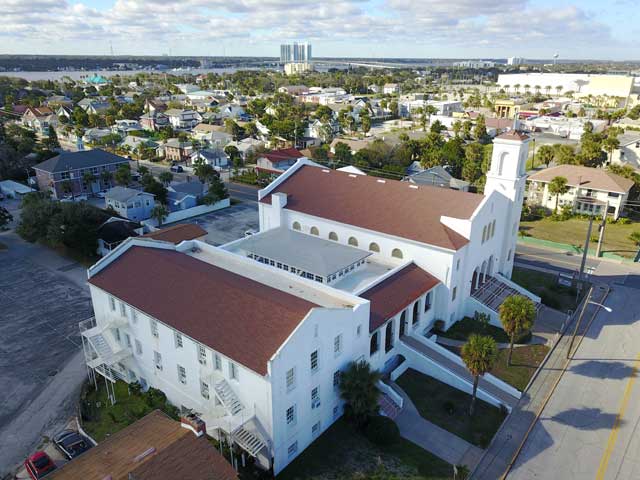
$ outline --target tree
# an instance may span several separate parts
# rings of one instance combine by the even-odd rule
[[[365,116],[361,116],[361,126],[362,130],[365,135],[370,131],[371,127],[371,120],[369,116],[367,115],[363,115]]]
[[[551,180],[548,186],[548,190],[551,195],[555,195],[556,199],[555,202],[554,213],[557,214],[558,204],[559,200],[559,196],[564,194],[568,192],[569,188],[567,184],[567,180],[565,177],[557,176]]]
[[[478,180],[482,173],[481,167],[484,155],[484,147],[479,143],[471,143],[465,147],[465,157],[462,168],[462,178],[467,181],[472,183]]]
[[[5,208],[4,207],[0,207],[0,230],[4,229],[12,220],[13,222],[13,217],[9,211]]]
[[[351,147],[350,149],[349,145],[343,142],[337,142],[334,147],[334,157],[337,162],[349,164],[353,162]]]
[[[640,246],[640,231],[635,231],[628,235],[629,240],[631,240],[636,246]]]
[[[114,177],[117,184],[124,186],[126,186],[130,184],[132,180],[131,169],[130,171],[130,166],[126,164],[121,164],[118,168],[115,173]]]
[[[378,404],[378,400],[380,393],[376,385],[382,375],[377,371],[371,370],[370,364],[363,360],[358,362],[351,362],[340,376],[339,388],[341,398],[345,401],[344,414],[346,419],[352,422],[358,427],[363,427],[369,419],[377,414],[379,408]]]
[[[220,179],[219,175],[214,175],[210,178],[210,182],[207,194],[203,198],[203,203],[209,205],[214,204],[226,198],[229,196],[224,182]]]
[[[146,174],[150,173],[150,172],[149,168],[143,165],[141,165],[137,168],[137,172],[142,176],[146,175]]]
[[[161,182],[166,186],[170,184],[174,177],[172,173],[169,171],[164,171],[160,173],[158,177]]]
[[[93,173],[89,171],[85,171],[83,174],[83,182],[85,186],[86,189],[89,190],[91,189],[91,185],[95,182],[96,178],[96,177]]]
[[[555,157],[555,153],[554,148],[550,145],[542,145],[538,150],[538,159],[548,167],[550,163]]]
[[[100,174],[100,178],[105,185],[105,186],[110,187],[111,187],[111,183],[113,179],[113,175],[110,171],[106,170],[103,170]]]
[[[555,155],[554,157],[557,164],[561,165],[568,164],[575,164],[576,162],[575,153],[574,149],[571,145],[563,144],[555,144],[552,148],[554,149]]]
[[[461,352],[461,356],[467,368],[473,377],[473,383],[472,398],[468,415],[473,416],[475,407],[479,377],[491,371],[497,358],[498,351],[496,342],[492,337],[472,334],[467,341],[462,347]]]
[[[483,143],[485,143],[488,137],[486,126],[486,121],[484,115],[479,115],[476,121],[476,124],[473,129],[473,136],[476,141]]]
[[[229,158],[232,163],[235,163],[236,159],[241,159],[241,155],[239,149],[234,145],[228,145],[224,147],[224,151],[225,153]]]
[[[202,183],[206,183],[212,176],[217,175],[217,173],[213,167],[209,164],[205,162],[200,158],[193,162],[193,172],[199,179]]]
[[[60,144],[55,129],[50,125],[48,129],[47,137],[44,139],[43,144],[45,148],[51,151],[55,151],[56,149],[60,148]]]
[[[505,331],[510,336],[510,349],[508,357],[508,365],[511,365],[512,352],[516,336],[526,331],[531,329],[536,315],[536,309],[534,303],[527,297],[520,295],[511,295],[504,300],[499,309],[500,320]]]
[[[609,155],[608,160],[609,158],[609,162],[612,162],[613,151],[618,148],[619,148],[620,144],[620,141],[614,136],[608,136],[603,140],[602,144],[604,148],[608,153]]]
[[[151,212],[151,218],[155,219],[158,223],[158,226],[161,226],[163,222],[169,214],[169,212],[167,208],[162,204],[158,204],[156,205],[155,205]]]
[[[156,201],[165,206],[167,203],[168,192],[166,187],[161,183],[156,180],[152,175],[148,174],[142,178],[142,182],[144,186],[144,191],[154,195]]]

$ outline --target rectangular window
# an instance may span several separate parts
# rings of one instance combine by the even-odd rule
[[[238,378],[237,366],[233,362],[229,362],[229,377],[232,379],[237,380]]]
[[[288,457],[290,458],[297,454],[298,448],[298,443],[296,440],[295,442],[291,444],[288,448]]]
[[[295,405],[291,405],[286,411],[286,421],[287,425],[295,425],[296,421],[296,410]]]
[[[431,307],[432,293],[430,292],[428,292],[425,298],[424,303],[424,312],[427,312]]]
[[[158,328],[157,321],[152,319],[150,319],[150,324],[151,334],[155,337],[157,338],[159,336],[158,332]]]
[[[142,346],[140,341],[136,339],[135,340],[135,350],[137,355],[142,355]]]
[[[209,393],[209,387],[207,383],[203,381],[201,381],[200,384],[200,388],[201,394],[203,398],[208,399],[210,398]]]
[[[222,369],[221,358],[219,355],[220,354],[215,353],[214,356],[215,369],[217,370],[221,370]]]
[[[319,408],[321,404],[320,400],[319,391],[319,387],[314,387],[311,392],[311,409],[315,409]]]
[[[333,386],[334,390],[338,390],[340,382],[340,378],[341,372],[342,371],[338,370],[334,372],[333,377]]]
[[[295,388],[295,368],[290,368],[286,373],[286,383],[287,391],[289,391]]]
[[[174,340],[175,348],[183,348],[183,340],[182,336],[178,331],[174,332]]]
[[[178,379],[181,382],[179,383],[185,384],[187,383],[186,372],[185,368],[183,366],[179,365],[177,365]]]
[[[157,370],[163,370],[162,361],[162,357],[160,353],[156,351],[154,351],[154,362]]]
[[[198,360],[201,365],[205,365],[207,364],[206,357],[206,350],[204,346],[200,344],[198,344]]]
[[[317,437],[320,433],[320,423],[319,421],[313,425],[312,428],[312,437]]]
[[[131,347],[131,339],[129,334],[127,333],[125,333],[125,343],[127,347]]]
[[[454,287],[452,291],[452,300],[453,302],[456,298],[457,294],[457,287]]]
[[[126,317],[126,305],[122,302],[120,302],[120,314],[122,317]]]
[[[338,334],[334,339],[334,355],[336,356],[340,355],[340,354],[342,350],[342,334]]]
[[[115,299],[114,298],[110,296],[109,299],[109,303],[110,309],[111,311],[115,311],[116,309]]]
[[[318,369],[319,364],[318,363],[318,351],[316,350],[310,354],[310,365],[312,373],[315,373]]]
[[[117,328],[114,329],[114,334],[116,341],[120,343],[121,341],[121,339],[120,330]]]
[[[136,310],[133,308],[131,308],[131,311],[132,321],[134,324],[137,323],[138,316],[137,315],[137,310]]]

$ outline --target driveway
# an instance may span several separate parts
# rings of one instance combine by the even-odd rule
[[[0,240],[10,248],[0,253],[0,366],[0,478],[9,471],[38,445],[44,435],[51,435],[65,424],[69,416],[74,413],[79,389],[86,376],[77,323],[93,315],[84,267],[41,246],[28,244],[12,233],[2,233]]]
[[[188,219],[179,223],[196,223],[206,230],[208,234],[205,239],[206,242],[216,246],[224,244],[243,237],[246,230],[259,230],[258,207],[257,203],[242,202],[231,206],[227,208],[204,215]]]

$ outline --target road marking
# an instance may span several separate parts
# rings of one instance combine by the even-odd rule
[[[615,446],[621,421],[627,408],[633,387],[636,380],[636,376],[638,369],[638,362],[640,362],[640,354],[636,357],[632,371],[626,386],[621,405],[607,443],[607,446],[601,460],[596,476],[596,480],[603,480],[607,470],[610,458]]]

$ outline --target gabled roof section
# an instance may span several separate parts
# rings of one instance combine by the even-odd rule
[[[625,194],[635,185],[633,181],[623,177],[606,171],[606,170],[578,165],[560,165],[542,170],[528,177],[530,181],[544,182],[549,183],[556,177],[566,177],[568,186]]]
[[[91,277],[89,283],[111,294],[145,313],[252,370],[261,375],[266,375],[269,360],[316,304],[256,281],[179,252],[163,248],[132,246]]]
[[[467,239],[441,223],[442,216],[464,219],[470,218],[483,199],[482,195],[428,186],[418,186],[394,180],[385,180],[370,176],[356,175],[306,164],[299,167],[261,199],[262,203],[271,204],[271,193],[287,193],[287,209],[354,226],[451,250],[458,250],[468,243]]]
[[[360,294],[359,296],[370,301],[370,322],[369,331],[373,332],[389,319],[440,283],[438,279],[412,263]]]
[[[43,162],[34,166],[33,168],[51,173],[56,173],[64,171],[86,168],[98,167],[111,164],[128,163],[126,158],[110,153],[100,149],[87,150],[74,152],[64,152]]]
[[[169,242],[177,245],[183,241],[192,240],[207,235],[207,231],[198,225],[191,223],[181,224],[165,228],[143,235],[143,237],[155,240]]]

